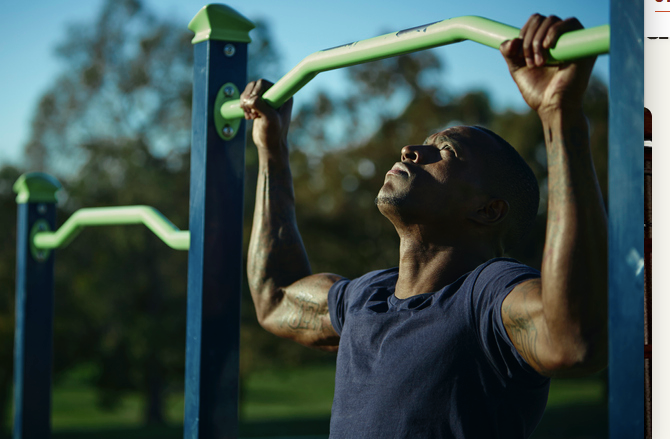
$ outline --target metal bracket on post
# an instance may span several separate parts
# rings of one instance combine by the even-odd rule
[[[32,227],[30,233],[29,237],[30,243],[30,248],[31,254],[34,259],[39,262],[44,262],[49,256],[52,250],[46,249],[41,249],[36,247],[34,242],[34,238],[37,233],[51,230],[49,223],[44,219],[40,219],[35,222]]]
[[[215,100],[214,109],[214,121],[217,132],[222,139],[227,140],[231,140],[236,134],[239,128],[241,119],[237,118],[230,120],[224,118],[221,113],[221,108],[227,101],[239,99],[240,94],[238,88],[231,82],[225,84],[220,88]],[[232,51],[224,52],[227,56],[231,56],[234,54],[234,48]],[[232,52],[231,55],[226,54]]]

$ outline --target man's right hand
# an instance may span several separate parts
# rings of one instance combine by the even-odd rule
[[[279,149],[288,145],[287,139],[290,122],[293,99],[289,100],[278,109],[272,108],[267,102],[262,99],[262,95],[274,84],[263,79],[259,79],[248,84],[240,97],[240,106],[243,110],[245,119],[250,120],[254,120],[252,134],[253,140],[259,151],[275,152]]]

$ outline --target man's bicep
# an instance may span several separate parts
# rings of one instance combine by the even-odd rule
[[[507,334],[518,352],[531,367],[544,376],[552,376],[555,369],[555,356],[552,350],[543,309],[542,294],[542,285],[540,277],[520,283],[512,290],[503,301],[502,308],[502,318]]]
[[[336,351],[339,344],[339,335],[332,326],[328,305],[328,293],[333,284],[343,277],[332,274],[314,274],[306,277],[282,289],[281,301],[269,316],[265,326],[267,330],[279,336],[293,340],[310,347],[330,351]]]

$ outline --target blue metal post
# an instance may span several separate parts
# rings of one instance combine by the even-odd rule
[[[238,391],[242,242],[244,158],[245,137],[244,122],[238,127],[224,126],[218,129],[215,123],[217,109],[215,102],[223,96],[238,97],[246,82],[248,32],[254,25],[233,10],[222,5],[208,5],[199,12],[188,27],[196,33],[194,40],[194,65],[190,205],[190,240],[188,280],[184,439],[215,439],[238,438]]]
[[[54,281],[53,273],[54,259],[53,252],[41,251],[31,247],[31,235],[36,230],[53,230],[55,226],[55,193],[61,186],[53,177],[40,173],[29,173],[21,176],[14,185],[14,189],[17,194],[18,211],[17,216],[17,245],[16,310],[14,356],[14,418],[13,435],[14,439],[47,439],[51,437],[50,413],[51,409],[51,395],[53,307]]]
[[[611,41],[610,60],[609,180],[609,421],[610,439],[634,439],[643,437],[644,396],[643,277],[644,258],[643,233],[643,205],[644,201],[643,180],[644,91],[643,84],[644,53],[643,49],[644,25],[643,0],[612,0],[610,8]]]

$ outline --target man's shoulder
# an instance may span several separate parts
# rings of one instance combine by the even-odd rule
[[[539,271],[534,268],[515,259],[507,257],[496,257],[485,262],[478,266],[471,274],[479,275],[483,272],[489,273],[498,272],[503,272],[513,270],[519,270],[535,272],[539,273]]]
[[[366,283],[370,283],[387,281],[392,280],[397,280],[398,274],[398,267],[393,267],[391,268],[376,270],[367,273],[356,280]]]
[[[369,272],[351,280],[344,278],[338,282],[349,289],[360,290],[369,287],[386,287],[395,286],[398,275],[398,267],[376,270]]]
[[[516,285],[527,280],[541,277],[540,272],[536,269],[511,258],[494,258],[482,264],[470,273],[468,280],[473,293],[477,299],[483,299],[485,298],[492,299],[504,298]]]
[[[373,271],[351,280],[343,278],[333,284],[329,292],[328,299],[328,303],[331,314],[331,321],[336,331],[340,334],[344,323],[345,316],[352,309],[361,309],[371,304],[370,301],[374,299],[378,302],[383,302],[394,290],[398,274],[398,268],[393,268]]]

